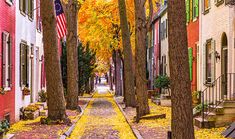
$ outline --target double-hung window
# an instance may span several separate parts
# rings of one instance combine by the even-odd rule
[[[20,1],[19,4],[20,12],[24,15],[26,15],[27,11],[26,6],[27,8],[27,0],[18,0]]]
[[[208,13],[211,6],[211,0],[202,0],[202,11],[204,14]]]
[[[212,64],[212,50],[211,41],[208,41],[206,44],[206,79],[209,84],[212,80],[211,81],[212,75],[212,66],[211,68]]]
[[[4,89],[5,90],[9,90],[11,88],[12,84],[12,63],[11,59],[12,55],[12,40],[10,34],[6,32],[3,32],[2,35],[2,86]]]
[[[24,16],[28,15],[29,19],[32,20],[33,20],[34,14],[33,14],[35,10],[34,9],[34,0],[19,0],[19,6],[21,14],[25,15]]]
[[[21,87],[29,87],[29,46],[24,42],[23,41],[20,45],[20,74],[21,72],[20,77],[20,83]]]
[[[28,0],[28,13],[29,19],[31,19],[32,21],[34,14],[33,16],[34,10],[34,0]]]

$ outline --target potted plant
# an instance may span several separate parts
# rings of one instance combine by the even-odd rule
[[[0,139],[3,139],[3,136],[5,132],[7,132],[10,127],[10,125],[8,121],[9,120],[4,120],[0,122]]]
[[[41,90],[39,93],[40,102],[46,102],[47,100],[47,92],[45,90]]]
[[[161,75],[157,77],[155,81],[155,84],[154,84],[156,88],[163,89],[169,89],[170,87],[170,78],[166,75]]]
[[[25,86],[22,90],[22,92],[24,96],[29,95],[30,95],[30,89],[26,87]]]
[[[161,75],[157,77],[154,84],[156,88],[161,89],[159,90],[164,89],[166,90],[168,94],[167,95],[161,92],[160,97],[160,104],[163,106],[171,106],[171,102],[170,97],[171,99],[169,88],[170,90],[170,78],[166,75]]]
[[[198,104],[199,102],[199,91],[193,91],[192,94],[192,98],[193,104]]]
[[[0,87],[0,94],[3,95],[5,94],[4,88]]]

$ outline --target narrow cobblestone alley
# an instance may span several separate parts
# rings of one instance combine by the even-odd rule
[[[93,98],[92,98],[84,112],[84,114],[78,122],[70,137],[70,138],[75,139],[75,138],[88,139],[117,139],[121,138],[123,139],[127,138],[130,139],[135,138],[135,137],[131,129],[115,102],[113,98],[113,95],[108,92],[108,86],[102,84],[97,86],[97,90]]]

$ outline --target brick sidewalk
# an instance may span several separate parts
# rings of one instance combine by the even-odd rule
[[[40,124],[40,117],[38,117],[38,118],[34,120],[20,121],[16,123],[11,127],[10,132],[11,133],[15,134],[16,135],[12,138],[15,139],[56,139],[60,137],[60,136],[69,126],[63,124],[53,125],[44,125]],[[78,118],[79,113],[76,111],[66,110],[66,112],[69,118],[71,119],[72,123],[75,123],[77,118]],[[89,102],[90,98],[80,98],[79,102],[79,106],[81,106],[83,110],[85,106],[88,102]]]
[[[84,113],[84,114],[78,122],[70,137],[72,139],[79,139],[77,138],[84,139],[120,139],[118,138],[127,139],[134,139],[135,137],[131,129],[115,102],[112,95],[108,93],[104,93],[103,91],[100,91],[100,94],[95,94],[93,98],[90,102]]]

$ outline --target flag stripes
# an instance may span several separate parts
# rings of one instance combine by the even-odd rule
[[[66,24],[66,20],[63,10],[60,0],[55,0],[55,5],[56,15],[57,27],[57,31],[59,39],[64,38],[62,37],[66,36],[67,30]]]

